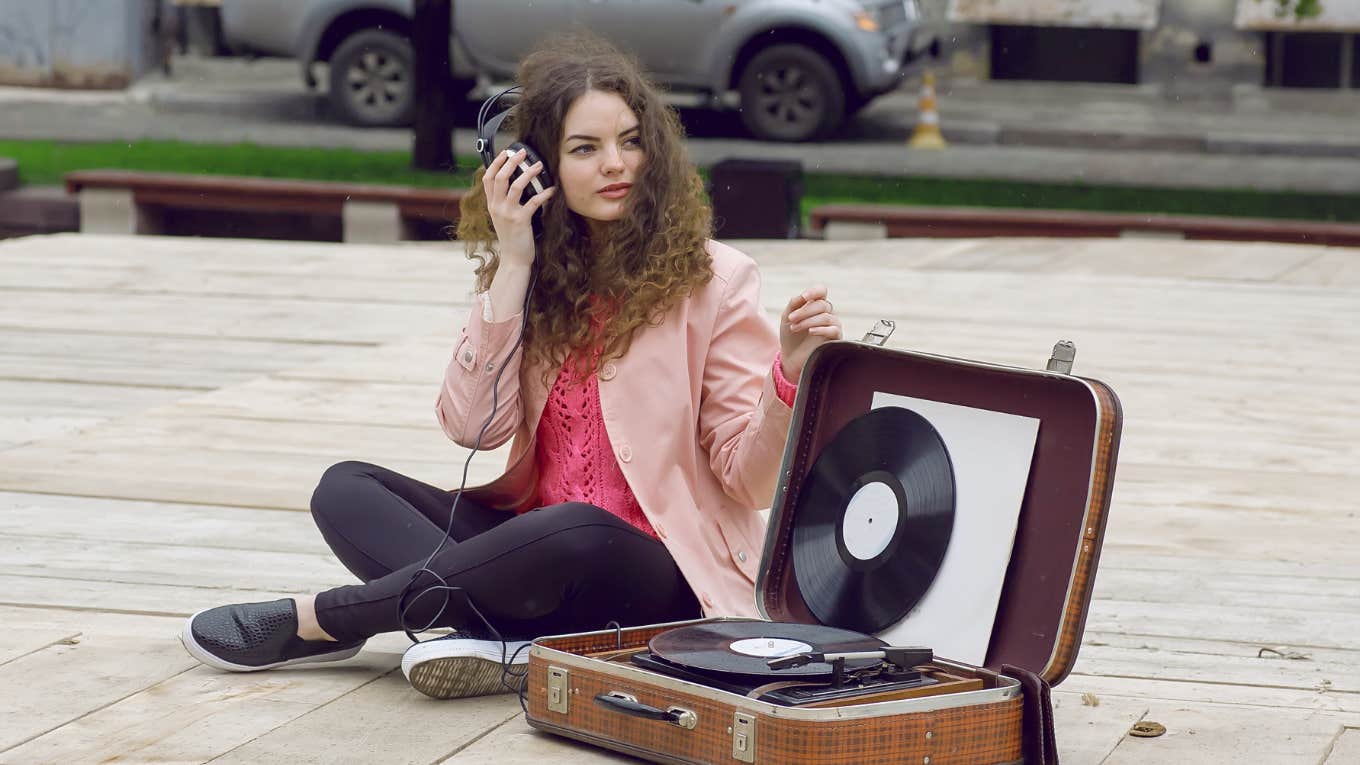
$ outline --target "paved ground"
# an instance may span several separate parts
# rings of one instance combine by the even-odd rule
[[[955,147],[943,152],[907,151],[903,145],[916,119],[915,83],[908,81],[902,90],[876,101],[852,121],[835,141],[816,144],[780,145],[746,140],[734,115],[691,109],[683,111],[694,159],[704,165],[726,157],[798,158],[811,171],[1181,187],[1310,190],[1343,193],[1360,189],[1360,93],[1273,91],[1244,87],[1218,101],[1169,98],[1148,87],[976,82],[942,83],[940,104],[945,130]],[[130,141],[151,138],[211,142],[249,141],[264,144],[338,146],[372,149],[409,149],[409,131],[356,129],[337,123],[321,96],[304,90],[296,65],[288,60],[179,59],[173,76],[151,75],[126,92],[99,93],[0,88],[0,137]],[[470,113],[454,139],[461,151],[468,151],[473,141]]]
[[[409,689],[397,669],[403,638],[379,638],[346,664],[247,675],[221,674],[195,664],[174,639],[184,616],[207,605],[305,592],[349,581],[303,512],[316,478],[329,463],[350,458],[373,461],[443,484],[455,483],[464,453],[442,437],[432,419],[433,392],[468,303],[469,266],[449,245],[368,246],[63,235],[0,241],[0,621],[0,763],[128,762],[582,764],[625,760],[529,730],[512,696],[433,703]],[[1355,551],[1360,548],[1360,361],[1347,350],[1360,346],[1360,250],[1294,246],[1124,240],[896,240],[877,242],[744,242],[761,265],[768,313],[812,280],[826,280],[853,336],[882,316],[899,320],[891,346],[1028,367],[1042,366],[1055,339],[1077,342],[1076,372],[1109,381],[1124,401],[1126,421],[1110,520],[1081,652],[1072,676],[1056,690],[1059,752],[1065,765],[1345,765],[1360,760],[1360,580]],[[1168,733],[1152,740],[1125,736],[1139,719],[1160,722]],[[472,481],[495,474],[502,454],[474,459]]]

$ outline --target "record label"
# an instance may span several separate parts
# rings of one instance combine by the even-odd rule
[[[801,641],[779,638],[751,638],[733,641],[729,647],[737,653],[744,655],[765,658],[771,658],[782,657],[802,653],[811,652],[814,648],[809,644]]]
[[[895,539],[901,518],[898,496],[885,481],[871,480],[856,491],[851,498],[842,521],[841,538],[847,553],[857,560],[868,561],[877,558]]]

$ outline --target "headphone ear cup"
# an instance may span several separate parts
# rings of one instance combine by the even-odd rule
[[[533,196],[550,187],[554,184],[545,161],[544,166],[525,188],[521,198],[521,204],[527,203]],[[516,152],[522,149],[526,152],[520,164],[511,175],[510,183],[512,183],[522,175],[525,169],[543,160],[533,148],[522,142],[515,142],[507,150],[511,152]]]

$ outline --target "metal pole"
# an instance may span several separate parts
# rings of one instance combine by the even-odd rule
[[[448,172],[454,170],[451,55],[453,12],[453,0],[414,0],[412,39],[414,62],[413,84],[414,96],[414,140],[412,156],[413,167],[420,170]]]

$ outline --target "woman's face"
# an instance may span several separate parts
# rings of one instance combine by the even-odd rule
[[[632,184],[644,159],[638,119],[621,97],[614,93],[590,90],[578,98],[570,107],[565,116],[558,168],[558,180],[568,208],[591,223],[615,221],[623,216]]]

